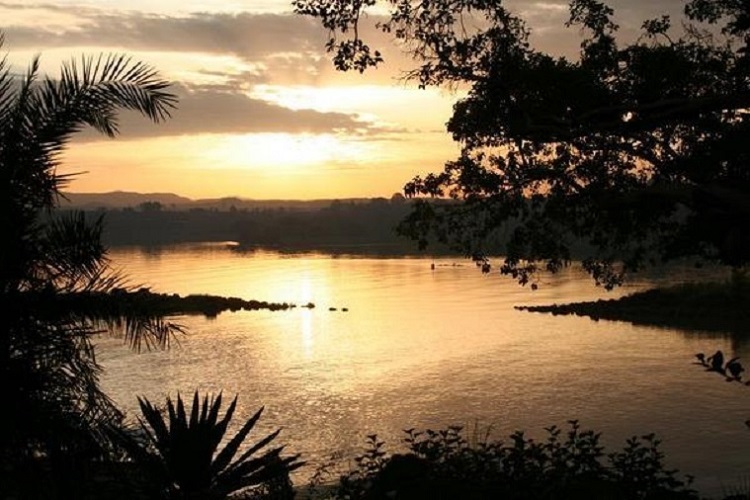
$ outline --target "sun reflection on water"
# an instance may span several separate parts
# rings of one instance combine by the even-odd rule
[[[299,292],[298,299],[301,304],[305,304],[309,303],[313,301],[312,285],[311,280],[309,274],[306,273],[303,277],[300,278],[298,288]]]
[[[300,319],[302,342],[305,358],[310,359],[312,356],[312,350],[314,342],[312,319],[312,311],[308,309],[301,311]]]

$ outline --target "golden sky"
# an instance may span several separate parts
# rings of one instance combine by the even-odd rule
[[[323,49],[327,33],[313,21],[291,14],[290,0],[61,0],[40,2],[0,2],[1,29],[6,33],[6,51],[15,71],[23,72],[33,56],[41,53],[44,73],[55,76],[62,61],[81,54],[122,52],[155,66],[173,85],[181,101],[170,122],[156,126],[137,116],[122,115],[122,135],[113,141],[84,131],[68,148],[61,173],[82,172],[69,188],[76,192],[134,191],[145,192],[171,192],[193,198],[233,196],[260,199],[299,199],[389,196],[415,175],[440,170],[445,161],[455,158],[459,148],[444,130],[457,94],[437,89],[420,90],[398,78],[411,64],[396,48],[382,41],[387,65],[363,75],[336,73]],[[533,29],[532,42],[541,49],[575,57],[577,32],[564,29],[568,0],[512,0],[505,3],[526,18]],[[643,20],[681,5],[681,0],[615,0],[625,33]]]

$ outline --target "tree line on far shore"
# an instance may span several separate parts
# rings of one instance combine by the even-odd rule
[[[226,210],[199,208],[184,210],[173,209],[158,202],[147,202],[129,208],[88,210],[85,216],[92,219],[104,217],[103,241],[110,246],[137,245],[151,246],[202,241],[236,241],[243,247],[267,247],[362,253],[419,254],[420,250],[414,242],[399,235],[397,226],[412,211],[412,204],[399,195],[390,198],[374,198],[364,201],[344,201],[334,200],[327,206],[307,210],[283,207],[250,209],[231,206]],[[430,254],[446,252],[445,247],[430,248]],[[68,209],[60,209],[57,215],[64,214]]]

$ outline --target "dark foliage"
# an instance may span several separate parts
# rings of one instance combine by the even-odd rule
[[[265,493],[281,495],[286,484],[286,496],[290,497],[291,487],[288,474],[304,464],[298,460],[298,456],[281,457],[283,447],[264,449],[280,434],[278,430],[266,436],[251,446],[241,448],[262,414],[262,408],[246,421],[234,437],[220,448],[235,410],[237,397],[231,402],[223,418],[218,418],[223,396],[209,399],[206,395],[201,402],[197,390],[194,395],[191,409],[187,412],[182,399],[178,394],[176,404],[168,398],[165,413],[145,399],[139,399],[142,415],[141,432],[145,439],[140,441],[134,434],[116,428],[112,432],[113,437],[127,452],[130,457],[140,468],[144,477],[143,487],[155,498],[217,500],[239,492],[265,487]]]
[[[538,442],[521,432],[512,433],[507,444],[485,438],[471,444],[460,427],[450,427],[443,430],[418,432],[412,429],[405,431],[409,454],[389,455],[383,451],[383,442],[369,435],[365,452],[356,458],[356,467],[342,477],[337,498],[348,499],[415,498],[510,499],[560,499],[565,498],[612,499],[687,499],[699,498],[689,487],[692,479],[679,480],[676,471],[666,468],[663,454],[659,449],[660,441],[652,434],[629,439],[623,449],[606,455],[599,442],[601,434],[582,429],[577,421],[571,421],[567,433],[554,426],[546,429],[547,438]]]
[[[212,319],[223,311],[256,310],[267,310],[276,311],[296,308],[297,304],[270,302],[201,294],[192,294],[183,297],[177,294],[155,293],[143,288],[136,291],[131,291],[121,288],[115,288],[108,291],[97,291],[62,294],[53,303],[46,305],[51,309],[68,311],[72,315],[84,318],[92,309],[105,318],[96,317],[91,320],[104,324],[112,330],[121,331],[127,341],[139,351],[145,342],[145,348],[167,346],[175,332],[183,330],[165,319],[174,316],[188,314],[201,314]],[[299,307],[314,308],[314,304],[308,303]],[[143,330],[148,330],[151,335],[143,335]],[[43,300],[44,296],[37,299]]]
[[[116,113],[123,109],[136,111],[158,122],[167,117],[176,100],[168,90],[168,85],[149,67],[120,55],[83,59],[65,64],[58,79],[38,79],[39,61],[35,59],[24,77],[13,76],[5,59],[0,60],[0,284],[0,376],[6,383],[4,396],[8,404],[3,409],[3,430],[0,440],[0,490],[9,496],[28,497],[45,482],[47,497],[68,499],[80,496],[89,467],[111,450],[103,428],[119,421],[122,415],[98,386],[99,367],[95,359],[91,336],[99,330],[93,319],[109,319],[91,308],[83,316],[54,306],[62,294],[110,289],[118,280],[108,272],[100,221],[91,221],[76,213],[52,221],[42,216],[56,206],[60,188],[67,179],[56,172],[61,154],[72,135],[88,125],[111,137],[117,133]]]
[[[571,315],[586,316],[594,320],[626,321],[635,324],[704,332],[708,331],[730,333],[741,339],[747,338],[747,326],[750,321],[750,294],[736,290],[733,286],[722,283],[696,283],[648,290],[631,294],[618,299],[613,299],[561,304],[530,306],[516,306],[516,309],[558,315]]]
[[[685,0],[683,18],[676,22],[666,16],[644,21],[641,37],[627,45],[619,44],[615,11],[598,0],[572,0],[568,25],[585,33],[577,61],[541,53],[530,46],[528,25],[496,0],[474,0],[415,2],[409,0],[357,1],[295,0],[296,12],[315,17],[332,33],[328,47],[339,70],[375,67],[381,59],[360,37],[358,26],[368,10],[379,4],[390,12],[380,28],[409,50],[418,65],[405,76],[421,85],[464,85],[469,92],[455,103],[447,131],[463,146],[460,158],[446,163],[443,172],[416,178],[405,186],[407,196],[451,197],[463,203],[456,205],[421,203],[401,229],[423,244],[434,237],[479,260],[487,256],[486,240],[515,222],[500,271],[526,285],[537,270],[557,271],[571,260],[571,247],[584,244],[588,251],[583,263],[596,282],[609,288],[620,284],[625,274],[660,261],[690,256],[740,267],[750,260],[750,152],[748,110],[750,98],[750,3],[736,0]]]
[[[418,252],[412,242],[396,234],[396,226],[410,211],[410,204],[377,198],[364,202],[334,201],[327,206],[304,210],[291,208],[216,210],[197,209],[185,210],[162,209],[158,211],[124,210],[91,211],[86,213],[94,217],[103,216],[106,224],[102,238],[109,245],[138,245],[151,246],[185,242],[210,241],[236,241],[244,248],[267,248],[357,253],[413,254]]]

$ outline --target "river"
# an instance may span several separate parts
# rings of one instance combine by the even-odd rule
[[[543,438],[543,428],[577,418],[584,427],[601,431],[608,449],[622,448],[625,438],[654,431],[662,439],[668,465],[697,476],[695,486],[706,494],[719,495],[748,484],[748,428],[750,388],[725,381],[692,364],[694,353],[721,350],[750,360],[750,348],[721,336],[517,311],[513,305],[545,304],[613,297],[648,287],[696,278],[692,269],[645,277],[607,295],[579,270],[571,268],[556,276],[543,276],[536,292],[496,273],[482,275],[472,262],[456,258],[384,258],[260,252],[240,253],[221,243],[147,250],[135,248],[115,249],[110,254],[114,267],[124,270],[132,285],[145,285],[158,292],[204,293],[270,301],[317,304],[315,309],[224,313],[212,320],[195,315],[177,318],[189,330],[172,349],[134,354],[117,339],[99,339],[97,355],[104,368],[103,388],[133,416],[139,394],[161,404],[167,395],[191,395],[195,389],[240,396],[237,415],[247,417],[262,405],[266,407],[256,435],[283,427],[278,441],[310,463],[297,477],[301,482],[332,455],[353,458],[370,432],[386,440],[389,451],[399,451],[403,428],[439,428],[453,424],[482,429],[491,427],[493,436],[502,439],[518,428]]]

